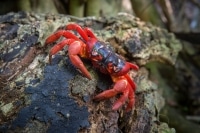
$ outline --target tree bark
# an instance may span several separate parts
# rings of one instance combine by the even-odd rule
[[[159,92],[156,84],[149,80],[148,71],[144,66],[148,63],[154,61],[158,61],[172,65],[176,62],[176,57],[181,48],[180,42],[176,40],[173,34],[168,33],[167,31],[143,22],[131,15],[127,14],[119,14],[114,17],[94,19],[86,18],[77,18],[72,16],[58,15],[46,15],[21,12],[17,13],[11,13],[0,16],[0,24],[1,28],[0,35],[0,64],[1,68],[0,75],[0,131],[7,132],[49,132],[72,133],[76,132],[101,133],[113,133],[122,132],[126,133],[133,132],[144,132],[144,133],[165,131],[174,132],[174,128],[169,128],[166,124],[159,121],[159,113],[164,104],[164,100]],[[93,101],[92,98],[101,91],[109,88],[113,85],[110,77],[101,73],[92,67],[91,63],[84,59],[84,63],[92,76],[92,80],[89,80],[82,76],[71,63],[64,49],[53,57],[52,65],[48,63],[48,57],[49,47],[44,47],[44,42],[47,37],[59,28],[64,28],[67,23],[75,22],[82,26],[91,27],[100,40],[107,41],[114,47],[116,51],[130,62],[134,62],[140,66],[139,72],[129,71],[137,85],[135,108],[130,112],[125,112],[123,107],[117,111],[111,111],[112,104],[117,100],[117,96],[110,99],[98,102]]]

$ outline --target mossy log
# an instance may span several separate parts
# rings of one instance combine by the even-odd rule
[[[160,122],[159,117],[159,113],[164,104],[164,100],[158,90],[157,85],[149,80],[147,68],[143,67],[148,63],[154,61],[158,61],[172,65],[175,63],[176,57],[181,48],[179,41],[175,39],[174,35],[164,30],[141,21],[137,18],[131,15],[122,13],[115,17],[103,18],[77,18],[72,16],[45,14],[39,14],[21,12],[17,13],[11,13],[0,16],[0,104],[0,132],[50,132],[69,133],[81,132],[96,133],[113,133],[122,132],[126,133],[135,132],[143,132],[147,133],[152,132],[175,132],[173,128],[169,128],[167,124]],[[63,50],[54,56],[51,65],[48,61],[48,54],[50,47],[44,47],[44,42],[47,36],[59,29],[64,28],[67,23],[77,23],[82,26],[86,26],[92,28],[94,32],[100,40],[109,42],[115,49],[117,53],[123,56],[126,60],[138,64],[140,68],[139,72],[130,71],[131,76],[137,84],[136,97],[136,102],[135,106],[131,112],[125,112],[123,107],[116,111],[111,110],[112,105],[118,96],[111,98],[111,99],[98,102],[92,100],[93,97],[100,92],[111,87],[112,83],[109,75],[105,75],[94,69],[89,61],[84,60],[84,63],[92,75],[92,80],[89,80],[81,75],[71,63],[67,55],[67,49]]]

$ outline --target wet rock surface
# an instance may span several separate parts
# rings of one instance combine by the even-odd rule
[[[3,132],[58,132],[62,133],[85,132],[109,133],[124,132],[156,132],[164,130],[173,132],[174,130],[170,128],[165,124],[160,122],[158,117],[160,109],[164,106],[164,100],[158,90],[158,86],[149,80],[148,71],[142,66],[152,61],[160,61],[165,63],[174,64],[177,55],[181,48],[180,43],[175,39],[173,35],[163,30],[144,23],[132,16],[127,14],[119,14],[118,16],[110,18],[83,18],[81,19],[64,15],[38,14],[20,12],[18,13],[10,13],[0,17],[0,87],[0,131]],[[65,50],[54,56],[52,64],[48,63],[48,55],[49,47],[43,47],[46,37],[58,29],[63,28],[66,24],[72,22],[76,22],[83,26],[91,27],[100,40],[109,41],[116,51],[130,61],[136,63],[141,67],[138,72],[131,71],[130,74],[137,84],[136,97],[136,104],[134,109],[130,112],[125,112],[123,108],[118,111],[112,111],[111,106],[118,97],[117,96],[108,100],[97,102],[93,101],[92,97],[102,91],[111,87],[112,82],[109,76],[102,74],[97,70],[93,68],[90,62],[84,61],[85,65],[92,75],[93,79],[89,80],[82,76],[70,62]]]

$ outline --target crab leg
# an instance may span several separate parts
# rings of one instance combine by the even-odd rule
[[[70,32],[65,30],[60,30],[58,31],[47,38],[45,42],[45,45],[51,44],[53,42],[57,40],[62,36],[64,36],[66,38],[70,38],[76,40],[80,40],[80,39]]]
[[[64,48],[64,46],[72,44],[72,43],[76,41],[73,39],[68,39],[64,40],[52,47],[49,53],[49,59],[50,65],[52,60],[52,55],[56,54],[56,53]]]
[[[129,87],[127,86],[124,90],[122,95],[114,104],[112,108],[112,110],[117,110],[127,101],[129,93]],[[128,85],[128,84],[127,83],[127,85]]]
[[[140,68],[138,66],[132,63],[128,62],[127,63],[129,64],[130,68],[135,69],[133,70],[138,70]]]
[[[134,91],[135,91],[136,87],[135,81],[134,83],[133,81],[127,73],[126,75],[124,75],[128,82],[131,86]]]
[[[66,27],[67,30],[73,30],[77,31],[86,42],[89,40],[87,34],[85,32],[79,25],[75,24],[68,24]]]
[[[91,79],[91,75],[90,74],[86,68],[78,55],[80,55],[82,57],[87,56],[84,54],[84,50],[85,44],[78,41],[76,41],[71,44],[73,45],[70,45],[68,49],[69,55],[70,61],[71,59],[72,64],[80,70],[84,76],[85,76],[89,79]]]
[[[52,56],[52,55],[56,54],[56,53],[62,49],[63,49],[64,46],[69,45],[68,51],[69,53],[69,57],[73,65],[79,69],[83,74],[85,76],[89,79],[91,79],[91,77],[88,71],[85,67],[83,63],[78,55],[78,54],[83,57],[85,56],[84,51],[83,53],[84,46],[85,44],[80,42],[73,39],[67,39],[65,40],[64,40],[57,44],[53,47],[51,48],[49,56],[49,61],[51,64]]]
[[[86,27],[85,29],[84,27],[85,34],[86,32],[89,37],[97,39],[93,32],[90,30],[92,29],[90,29]]]
[[[97,101],[107,99],[113,97],[118,94],[121,93],[123,93],[121,97],[115,102],[112,108],[114,110],[116,110],[120,108],[123,103],[124,105],[124,103],[128,98],[129,91],[129,87],[128,83],[125,79],[121,79],[117,81],[112,89],[111,89],[104,91],[101,93],[95,96],[94,99],[95,100]]]
[[[126,112],[130,111],[135,103],[135,93],[131,87],[129,89],[129,93],[128,97],[129,101],[127,107],[126,108]]]

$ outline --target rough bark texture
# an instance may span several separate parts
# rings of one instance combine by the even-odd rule
[[[168,33],[167,31],[142,22],[138,19],[128,14],[119,14],[118,16],[109,18],[77,18],[72,16],[39,14],[19,12],[20,13],[10,13],[0,17],[0,83],[0,132],[45,132],[54,133],[52,132],[67,133],[83,132],[94,133],[116,133],[121,132],[128,133],[132,132],[136,133],[163,132],[175,132],[173,128],[169,128],[168,125],[159,121],[159,113],[164,104],[164,100],[159,92],[157,85],[148,79],[148,71],[143,66],[152,61],[159,61],[173,65],[175,63],[176,57],[181,48],[180,42],[175,39],[173,34]],[[65,24],[75,22],[83,26],[91,27],[100,40],[107,41],[115,48],[116,52],[120,54],[130,61],[136,63],[141,67],[138,72],[131,71],[130,74],[137,84],[136,99],[135,108],[127,114],[122,107],[119,111],[112,111],[111,106],[117,98],[117,96],[108,100],[97,102],[92,101],[92,97],[102,91],[112,86],[112,82],[109,75],[104,75],[93,68],[90,62],[83,60],[86,66],[94,79],[89,80],[82,76],[72,65],[69,60],[65,50],[54,56],[52,64],[48,64],[48,54],[49,48],[43,47],[44,43],[46,37],[58,29],[64,28]]]

